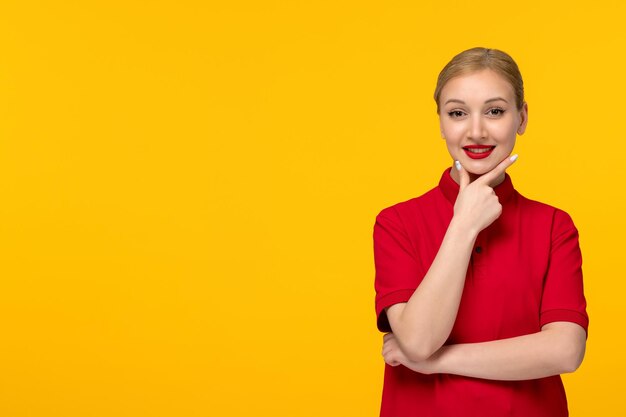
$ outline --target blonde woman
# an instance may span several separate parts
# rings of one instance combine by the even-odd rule
[[[525,198],[516,191],[506,170],[516,161],[518,155],[511,155],[518,135],[524,134],[528,121],[528,106],[524,99],[523,82],[517,65],[508,54],[494,49],[474,48],[456,55],[440,73],[435,93],[441,132],[452,160],[451,167],[445,170],[437,186],[420,196],[384,209],[378,214],[374,228],[375,281],[377,326],[384,333],[383,356],[386,363],[381,410],[381,417],[430,416],[442,417],[479,416],[559,417],[568,415],[567,401],[560,374],[575,371],[583,361],[588,325],[577,230],[568,214],[554,207]]]

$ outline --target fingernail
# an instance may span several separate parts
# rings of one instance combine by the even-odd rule
[[[510,160],[513,162],[517,160],[518,158],[518,154],[516,154],[512,156],[511,155]]]
[[[460,171],[462,167],[461,166],[460,162],[458,161],[459,160],[455,161],[455,166],[458,171]]]

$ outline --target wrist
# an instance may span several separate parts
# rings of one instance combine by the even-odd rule
[[[455,239],[466,240],[466,242],[472,245],[476,239],[480,231],[477,227],[473,225],[461,218],[456,215],[454,215],[451,221],[448,229],[455,235]]]

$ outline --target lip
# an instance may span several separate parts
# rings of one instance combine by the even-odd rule
[[[470,145],[462,147],[467,156],[473,159],[483,159],[489,157],[492,152],[495,148],[495,146],[483,145]],[[481,150],[481,152],[474,152],[478,150]]]

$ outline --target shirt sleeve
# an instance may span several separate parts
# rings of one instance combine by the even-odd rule
[[[582,268],[582,258],[580,249],[578,232],[570,216],[561,210],[556,210],[552,226],[552,236],[550,258],[544,284],[541,306],[540,325],[542,326],[548,323],[558,321],[565,321],[577,323],[587,332],[589,320],[586,310],[586,300],[584,294]]]
[[[396,303],[407,302],[414,292],[423,277],[420,265],[416,258],[416,251],[396,210],[392,206],[380,212],[376,218],[373,232],[375,271],[375,288],[376,292],[375,303],[377,318],[377,327],[382,332],[390,332],[391,328],[384,309]]]

